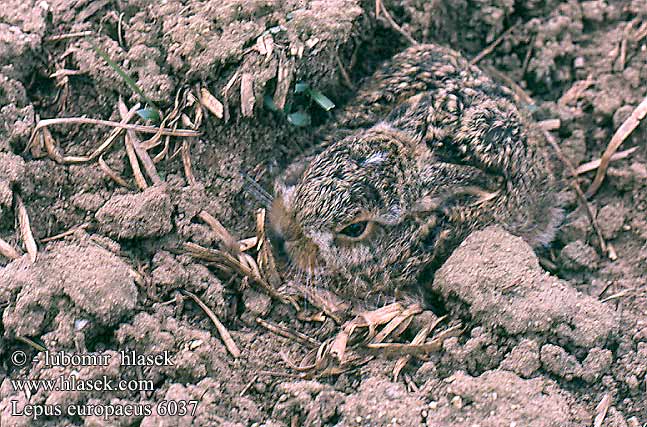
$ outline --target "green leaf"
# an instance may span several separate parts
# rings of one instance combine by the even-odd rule
[[[294,93],[297,94],[302,93],[308,90],[309,88],[309,84],[304,82],[299,82],[295,84]]]
[[[152,108],[144,108],[136,111],[136,112],[139,116],[145,120],[150,120],[154,122],[159,123],[161,120],[160,116],[158,111]]]
[[[304,112],[295,112],[287,115],[288,122],[296,126],[301,127],[309,126],[311,122],[311,118],[310,115]]]
[[[278,106],[275,103],[272,97],[268,95],[265,95],[263,99],[264,101],[264,106],[268,109],[275,112],[278,112],[279,110]]]
[[[93,49],[125,82],[127,85],[145,101],[149,104],[153,106],[158,112],[159,117],[159,107],[145,95],[143,91],[139,88],[134,80],[117,64],[109,57],[107,53],[90,41],[90,44]]]
[[[329,111],[335,107],[335,104],[327,97],[317,89],[309,89],[309,93],[311,97],[320,107],[326,111]]]

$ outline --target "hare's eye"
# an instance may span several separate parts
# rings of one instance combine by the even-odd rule
[[[353,238],[358,238],[363,234],[367,227],[368,221],[362,221],[349,225],[340,231],[340,233],[346,236]]]
[[[357,241],[362,240],[367,237],[370,233],[372,228],[372,223],[369,221],[363,220],[365,221],[359,221],[348,225],[339,231],[338,233],[343,239],[353,241]]]

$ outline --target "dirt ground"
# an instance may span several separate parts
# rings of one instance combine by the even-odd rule
[[[273,181],[295,156],[314,144],[358,86],[379,64],[414,41],[443,43],[478,61],[478,65],[519,93],[520,105],[551,130],[567,160],[576,167],[599,158],[616,131],[647,95],[647,4],[643,0],[589,1],[531,0],[387,0],[376,19],[376,2],[365,0],[169,0],[157,3],[140,0],[4,0],[0,9],[0,240],[0,304],[0,426],[561,426],[641,426],[647,424],[647,124],[640,124],[624,141],[619,151],[635,148],[624,158],[611,162],[601,189],[588,201],[600,236],[566,178],[566,218],[552,247],[537,255],[527,244],[496,226],[473,233],[446,261],[428,286],[436,305],[413,320],[398,342],[410,343],[423,320],[446,314],[444,330],[460,324],[460,333],[446,334],[436,349],[412,357],[394,381],[395,356],[359,346],[354,349],[363,360],[344,369],[326,370],[298,365],[341,330],[339,324],[312,304],[300,302],[300,313],[280,296],[289,292],[280,279],[268,280],[278,296],[221,262],[192,256],[185,243],[221,250],[225,246],[202,212],[207,212],[239,239],[255,236],[259,187],[271,192]],[[53,124],[31,137],[38,119],[82,117],[120,122],[124,113],[138,102],[147,107],[144,116],[159,107],[171,128],[197,130],[200,136],[163,136],[147,142],[151,135],[132,131],[127,144],[122,132],[102,154],[86,158],[104,142],[113,129],[95,124]],[[112,391],[98,387],[19,390],[20,381],[73,378],[86,383],[127,381],[141,385]],[[58,366],[42,357],[46,348],[52,354],[105,355],[109,362]],[[172,358],[126,366],[120,351]],[[329,111],[298,88],[305,83],[337,104]],[[213,318],[228,331],[240,354],[228,347]],[[576,180],[586,192],[596,171],[581,173]],[[129,122],[159,127],[153,118],[136,116]],[[195,410],[182,415],[181,407],[195,403]]]

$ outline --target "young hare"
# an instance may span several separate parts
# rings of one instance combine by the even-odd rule
[[[296,277],[324,287],[341,296],[368,301],[380,295],[396,296],[418,289],[449,254],[471,231],[497,222],[535,247],[550,243],[561,218],[556,186],[542,137],[531,122],[515,107],[511,91],[497,84],[455,51],[435,45],[428,44],[410,48],[399,54],[367,80],[356,97],[337,118],[334,131],[316,152],[297,159],[276,184],[274,202],[269,216],[274,245],[286,257]]]

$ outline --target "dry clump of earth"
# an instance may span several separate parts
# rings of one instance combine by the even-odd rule
[[[450,256],[430,284],[439,313],[462,323],[463,334],[445,339],[441,350],[410,362],[393,381],[393,359],[381,357],[332,376],[306,376],[289,363],[308,353],[303,343],[277,335],[258,325],[256,318],[315,337],[333,334],[339,327],[330,319],[305,318],[246,278],[203,263],[181,250],[186,242],[217,248],[219,240],[200,213],[208,212],[240,239],[255,235],[255,210],[263,206],[248,188],[251,180],[267,190],[281,169],[317,139],[316,126],[330,123],[331,113],[294,87],[313,88],[340,107],[352,96],[353,88],[381,62],[414,40],[447,44],[472,59],[493,43],[497,43],[478,63],[521,94],[523,108],[550,127],[563,153],[575,167],[600,157],[614,134],[647,95],[647,5],[638,0],[606,1],[383,1],[379,19],[373,1],[168,1],[156,6],[140,1],[9,1],[0,11],[0,237],[18,256],[0,258],[0,423],[4,426],[112,425],[331,426],[450,426],[479,425],[574,426],[589,425],[640,426],[647,421],[647,333],[645,288],[647,284],[647,126],[640,123],[619,149],[638,147],[625,158],[611,163],[602,187],[588,202],[608,251],[601,251],[600,240],[574,190],[567,195],[565,221],[552,247],[537,255],[521,240],[494,226],[473,234]],[[192,178],[186,177],[181,137],[171,137],[167,155],[153,148],[159,180],[137,190],[123,137],[102,155],[102,161],[131,187],[126,189],[110,178],[96,160],[68,164],[53,160],[40,138],[28,143],[38,119],[83,116],[119,122],[119,97],[130,107],[137,102],[171,112],[177,94],[201,94],[204,87],[223,108],[204,112],[197,137],[188,138]],[[11,404],[119,405],[193,399],[200,400],[195,416],[143,416],[11,417]],[[76,369],[46,366],[41,360],[15,367],[9,356],[19,350],[37,356],[36,344],[54,351],[116,353],[124,349],[174,355],[176,365],[147,367],[142,370],[114,365]],[[13,389],[10,378],[44,379],[73,374],[80,378],[151,379],[155,389],[148,392],[38,392],[28,395]],[[58,150],[68,156],[87,156],[104,140],[111,129],[77,124],[49,127]],[[227,328],[241,355],[234,358],[210,319],[187,293],[197,296]],[[38,252],[34,262],[26,251],[18,219],[23,203]],[[99,52],[106,53],[145,95],[148,102],[133,90]],[[188,109],[179,129],[198,123],[194,110]],[[585,191],[595,171],[576,178]]]

